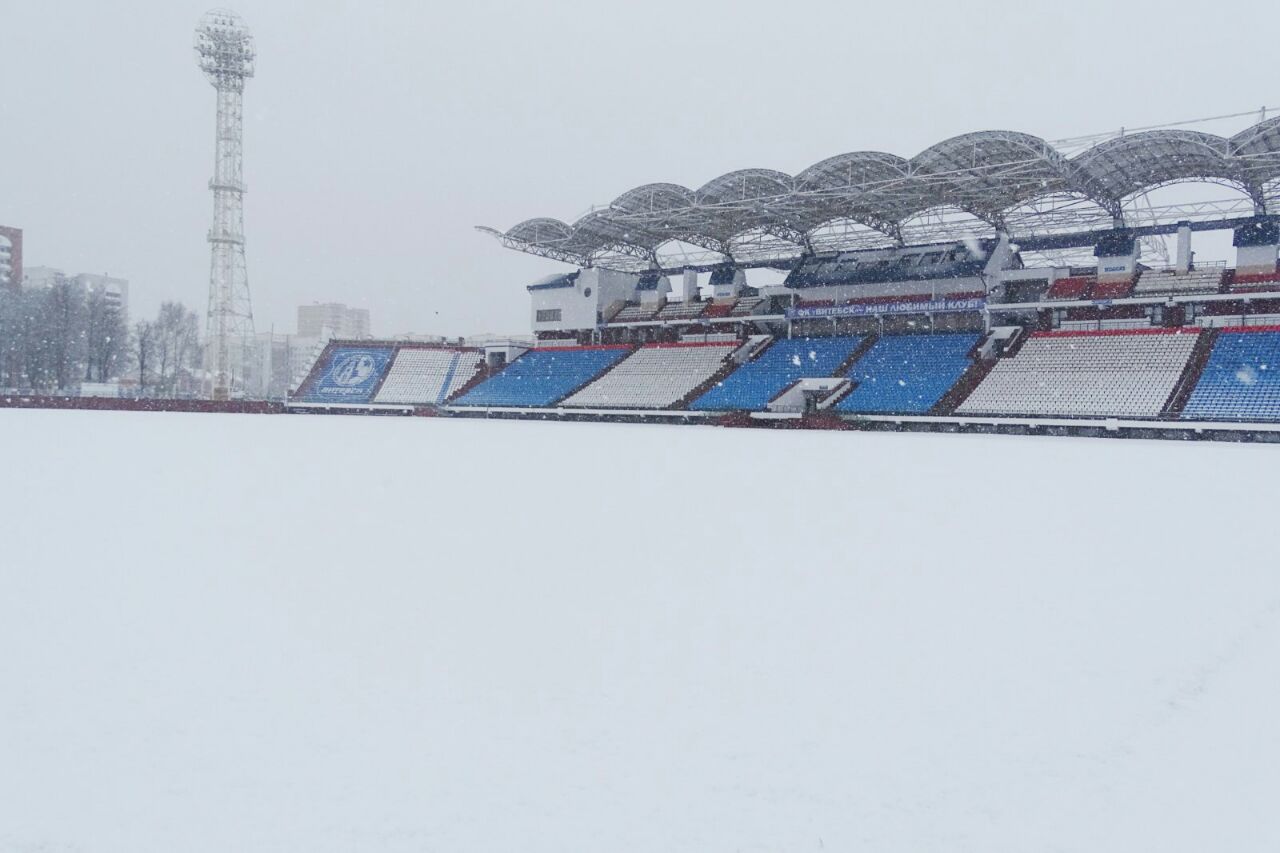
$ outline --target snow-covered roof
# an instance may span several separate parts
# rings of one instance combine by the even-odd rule
[[[1017,228],[1035,233],[1036,218],[1025,215],[1027,205],[1034,205],[1044,221],[1059,227],[1084,207],[1118,221],[1126,220],[1126,203],[1150,190],[1176,181],[1199,180],[1232,185],[1254,202],[1251,213],[1270,212],[1280,178],[1280,118],[1273,117],[1229,138],[1203,132],[1173,129],[1121,134],[1069,157],[1043,138],[1012,131],[985,131],[958,136],[932,146],[909,159],[882,152],[853,152],[825,159],[794,176],[768,169],[739,170],[717,177],[696,190],[669,183],[648,184],[623,193],[605,208],[597,209],[571,224],[550,218],[531,219],[497,235],[508,247],[577,264],[642,268],[656,261],[658,247],[675,240],[732,257],[746,234],[803,251],[815,232],[837,222],[853,222],[875,233],[885,245],[902,242],[903,224],[930,212],[949,209],[996,228],[1007,228],[1006,216],[1018,209]]]

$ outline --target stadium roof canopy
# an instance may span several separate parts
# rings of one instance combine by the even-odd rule
[[[1178,128],[1116,135],[1070,156],[1046,140],[1022,133],[1001,130],[971,133],[941,142],[908,159],[882,152],[856,152],[825,159],[794,176],[764,168],[731,172],[694,189],[663,183],[635,187],[571,224],[549,218],[531,219],[503,232],[485,228],[510,248],[579,265],[633,270],[660,267],[660,249],[683,243],[737,263],[785,263],[806,251],[864,248],[960,239],[979,230],[1025,236],[1109,227],[1160,224],[1211,215],[1280,213],[1280,118],[1271,118],[1229,137]],[[1235,206],[1191,205],[1156,209],[1140,203],[1151,190],[1186,180],[1224,184],[1239,191]]]

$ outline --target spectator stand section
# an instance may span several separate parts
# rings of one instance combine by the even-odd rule
[[[801,379],[837,376],[846,367],[865,339],[861,335],[823,338],[796,338],[776,340],[753,359],[741,365],[692,402],[689,408],[695,411],[764,411],[771,401]]]
[[[365,342],[333,341],[327,346],[309,374],[292,398],[293,402],[333,407],[366,406],[372,402],[383,384],[396,352],[396,344]]]
[[[497,374],[481,382],[452,401],[452,405],[463,407],[507,408],[540,408],[551,407],[580,390],[615,366],[633,351],[631,346],[606,345],[599,346],[539,347],[526,352]]]
[[[421,406],[439,406],[469,383],[483,367],[483,354],[481,350],[405,344],[399,347],[392,365],[373,401],[377,404],[411,404]]]
[[[477,348],[384,341],[332,341],[322,351],[310,373],[292,396],[289,406],[301,409],[325,408],[404,412],[441,405],[475,378],[483,367],[483,351]]]
[[[1014,415],[1092,418],[1158,418],[1167,413],[1201,336],[1199,330],[1178,328],[1079,332],[1038,332],[1031,335],[1016,355],[999,359],[988,375],[956,410],[957,415]]]
[[[742,343],[728,342],[651,344],[639,348],[595,381],[563,401],[563,407],[603,409],[667,409],[675,406],[726,368],[729,357],[742,347]]]
[[[1242,327],[1221,329],[1195,386],[1180,415],[1185,420],[1210,421],[1250,421],[1273,422],[1280,421],[1280,326]]]
[[[896,414],[921,415],[933,412],[953,388],[975,365],[975,350],[982,336],[975,333],[893,335],[879,338],[866,354],[856,361],[848,374],[854,388],[834,407],[837,412],[857,414]]]

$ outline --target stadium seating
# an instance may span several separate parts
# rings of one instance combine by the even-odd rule
[[[1280,327],[1223,330],[1214,345],[1205,368],[1182,413],[1183,419],[1200,420],[1280,420]]]
[[[1220,268],[1209,268],[1180,273],[1170,270],[1147,270],[1142,273],[1134,288],[1134,296],[1181,294],[1217,293],[1221,286],[1225,270]]]
[[[972,364],[968,355],[981,337],[977,334],[956,333],[950,334],[886,336],[877,341],[873,347],[855,363],[848,375],[856,384],[855,389],[836,406],[837,411],[855,413],[883,413],[924,414],[929,412],[955,384]]]
[[[831,377],[853,353],[862,341],[862,337],[849,337],[780,339],[774,342],[755,359],[744,364],[692,403],[690,409],[706,411],[736,410],[743,411],[762,411],[770,401],[799,378]]]
[[[692,301],[694,302],[670,302],[657,315],[658,320],[689,320],[701,316],[709,304],[705,302]]]
[[[624,307],[613,317],[612,322],[620,323],[627,322],[639,322],[653,319],[656,310],[656,306],[649,306],[634,304],[629,304]]]
[[[735,306],[737,299],[712,300],[706,311],[705,317],[710,318],[721,318],[730,316]]]
[[[1280,290],[1280,273],[1253,273],[1249,274],[1233,273],[1230,279],[1229,289],[1233,292],[1255,292]]]
[[[1095,300],[1110,300],[1126,298],[1130,295],[1134,287],[1133,279],[1123,279],[1125,280],[1101,281],[1095,283],[1089,297]]]
[[[1145,330],[1093,332],[1040,332],[1032,335],[1017,355],[1002,359],[957,410],[957,414],[1122,417],[1156,417],[1161,414],[1187,366],[1200,333],[1196,330]]]
[[[712,344],[659,344],[640,348],[599,379],[563,402],[565,407],[604,408],[643,408],[662,409],[674,405],[716,374],[724,365],[725,359],[741,345],[736,342]]]
[[[366,404],[370,401],[382,383],[395,352],[393,346],[331,345],[318,363],[312,375],[300,389],[296,399],[308,403],[349,404]]]
[[[534,349],[517,358],[498,374],[482,382],[456,400],[454,405],[471,406],[545,407],[553,405],[582,387],[618,362],[632,351],[629,346]]]
[[[1089,298],[1089,292],[1095,281],[1092,277],[1070,277],[1059,279],[1052,284],[1046,294],[1046,300],[1065,301],[1083,300]]]
[[[481,356],[478,351],[403,347],[398,352],[383,384],[374,399],[374,403],[430,405],[442,403],[474,377],[480,366]]]

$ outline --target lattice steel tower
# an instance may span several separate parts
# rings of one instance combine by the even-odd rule
[[[214,196],[214,221],[207,237],[212,249],[208,308],[206,365],[214,399],[229,399],[238,378],[242,381],[246,362],[246,348],[254,331],[244,246],[243,197],[246,190],[243,181],[243,96],[245,81],[254,75],[256,52],[251,32],[235,12],[218,9],[205,14],[195,31],[195,50],[200,68],[217,91],[217,121],[214,176],[209,184]]]

